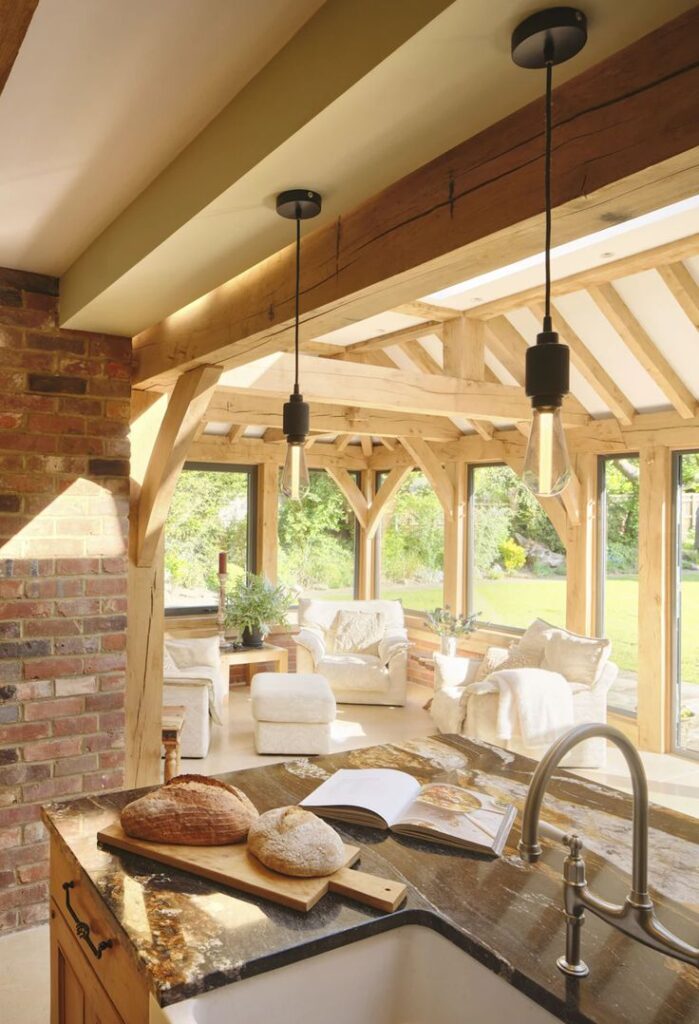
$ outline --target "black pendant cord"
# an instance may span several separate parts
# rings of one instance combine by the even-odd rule
[[[301,220],[298,216],[296,219],[296,270],[295,293],[295,330],[294,339],[295,363],[294,394],[299,394],[299,326],[300,280],[300,254],[301,232]]]
[[[544,331],[552,331],[551,314],[551,255],[552,221],[551,175],[552,153],[552,76],[553,66],[550,60],[546,63],[546,101],[545,124],[545,306]]]

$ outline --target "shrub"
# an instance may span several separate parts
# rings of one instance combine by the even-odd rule
[[[526,560],[526,554],[525,549],[512,538],[508,538],[500,544],[499,552],[502,564],[506,572],[510,573],[515,572],[524,567]]]

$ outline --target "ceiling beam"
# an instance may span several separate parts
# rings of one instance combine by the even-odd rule
[[[414,325],[351,344],[342,348],[336,358],[348,358],[361,354],[378,351],[396,345],[400,347],[403,343],[413,341],[431,334],[441,335],[442,323],[430,321],[423,324]]]
[[[657,269],[661,266],[688,258],[699,253],[699,234],[694,234],[665,244],[584,270],[552,281],[551,288],[552,298],[583,290],[591,286],[603,284],[639,272]],[[544,283],[474,307],[467,312],[467,316],[477,319],[491,320],[513,310],[529,306],[544,299]]]
[[[396,437],[414,434],[429,440],[439,442],[457,439],[462,432],[445,417],[400,414],[379,409],[366,410],[344,405],[322,405],[310,403],[311,428],[323,433]],[[282,428],[282,402],[280,398],[253,395],[223,386],[218,386],[204,415],[205,422],[224,422],[270,428]]]
[[[2,30],[0,34],[0,93],[2,93],[28,29],[39,0],[3,0],[0,4],[0,23]]]
[[[204,435],[200,440],[191,444],[187,453],[187,459],[191,461],[228,464],[238,463],[243,465],[269,463],[281,466],[285,461],[287,446],[284,440],[268,443],[258,438],[241,438],[236,444],[230,444],[225,437]],[[352,446],[341,453],[334,444],[316,444],[305,454],[307,466],[311,469],[326,469],[330,466],[358,471],[368,468],[368,460],[362,455],[358,446]]]
[[[453,519],[454,513],[454,485],[441,460],[425,441],[415,438],[401,438],[401,443],[430,482],[442,506],[445,518]]]
[[[346,324],[348,318],[361,319],[539,251],[543,205],[541,131],[542,97],[381,191],[342,218],[342,222],[321,228],[305,237],[301,287],[302,340],[322,336]],[[556,91],[556,175],[557,239],[562,243],[608,225],[611,216],[620,221],[691,194],[695,189],[699,128],[694,97],[699,93],[699,71],[693,46],[699,23],[699,7],[665,25],[560,86]],[[198,363],[215,363],[229,368],[289,345],[293,323],[294,247],[290,246],[135,337],[135,382],[138,387],[168,386],[178,374]]]
[[[697,413],[697,400],[678,374],[672,367],[634,315],[611,283],[589,287],[588,291],[593,300],[634,356],[681,416],[685,418],[691,418]]]
[[[418,374],[302,355],[300,359],[300,375],[306,400],[320,404],[335,404],[340,398],[344,403],[361,408],[496,421],[525,419],[531,415],[530,405],[520,388],[497,383],[464,381],[439,375]],[[225,374],[221,381],[230,392],[241,391],[250,395],[255,394],[286,396],[293,371],[293,356],[279,353]],[[563,422],[569,426],[584,426],[589,420],[588,416],[573,412],[564,403]]]
[[[557,308],[553,312],[553,328],[560,333],[561,341],[569,347],[571,363],[607,406],[619,421],[627,426],[631,424],[636,413],[634,407],[621,389],[610,376],[561,313]],[[532,303],[529,308],[535,317],[541,321],[544,315],[544,303]]]
[[[696,329],[699,329],[699,286],[688,269],[680,260],[657,268],[658,272],[675,299]]]
[[[369,506],[366,498],[352,476],[346,469],[333,465],[328,465],[327,472],[338,486],[354,513],[357,520],[362,528],[366,528],[369,512]]]
[[[375,535],[388,508],[391,501],[403,483],[413,470],[411,464],[392,468],[382,483],[370,506],[366,525],[367,539],[371,540]]]
[[[443,374],[443,368],[421,344],[418,340],[402,342],[399,347],[410,360],[418,371],[429,374]]]

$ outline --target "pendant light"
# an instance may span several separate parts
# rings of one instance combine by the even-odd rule
[[[554,496],[561,493],[570,480],[571,468],[561,417],[562,400],[569,390],[569,351],[553,329],[551,314],[551,274],[550,261],[551,237],[552,81],[553,66],[564,62],[576,55],[584,47],[587,37],[586,17],[581,11],[568,7],[555,7],[538,12],[525,19],[513,32],[511,43],[512,60],[520,67],[546,70],[545,144],[545,312],[542,331],[537,336],[536,344],[526,350],[525,392],[532,402],[533,415],[523,472],[524,483],[536,496]]]
[[[280,488],[283,495],[292,500],[299,501],[308,493],[310,480],[305,458],[304,448],[310,425],[310,410],[300,391],[299,382],[299,318],[301,221],[317,216],[321,209],[321,195],[311,190],[295,189],[282,192],[277,196],[276,205],[277,212],[281,217],[296,220],[295,332],[294,337],[295,371],[293,391],[283,407],[283,431],[287,440],[287,453],[282,475]]]

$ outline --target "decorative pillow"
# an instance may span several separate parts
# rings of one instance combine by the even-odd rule
[[[498,668],[502,667],[503,663],[507,661],[509,656],[509,652],[508,648],[496,646],[491,646],[486,649],[483,659],[481,661],[474,681],[478,682],[483,680]]]
[[[164,651],[163,668],[165,676],[178,673],[178,668],[167,646],[167,640],[164,646]]]
[[[208,666],[216,668],[220,667],[220,658],[219,639],[217,635],[203,638],[179,639],[168,638],[165,641],[165,647],[179,669],[186,669],[201,666]]]
[[[601,675],[611,652],[611,642],[607,639],[598,639],[580,636],[563,630],[553,630],[546,643],[543,667],[558,672],[571,682],[582,683],[589,687],[593,687]]]
[[[378,645],[385,633],[384,616],[381,612],[369,612],[340,610],[336,616],[331,630],[333,654],[358,653],[369,655],[378,656]]]
[[[523,649],[521,642],[511,645],[507,652],[507,658],[497,666],[497,670],[528,668],[537,668],[541,667],[542,661],[542,657],[535,648]],[[496,670],[491,668],[491,672]]]
[[[538,617],[526,630],[516,645],[521,653],[532,659],[537,659],[530,665],[522,666],[518,665],[510,667],[538,667],[542,665],[546,644],[551,632],[558,628]]]

